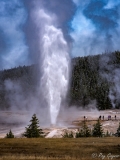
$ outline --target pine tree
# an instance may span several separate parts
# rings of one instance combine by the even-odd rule
[[[10,129],[9,133],[6,134],[6,138],[14,138],[14,135]]]
[[[42,129],[39,129],[39,125],[37,124],[39,124],[39,120],[37,118],[35,113],[32,117],[31,121],[30,119],[31,124],[27,126],[29,127],[26,127],[26,131],[23,133],[23,137],[24,136],[28,138],[35,138],[42,137],[43,132]]]
[[[83,137],[90,137],[91,135],[90,130],[87,125],[85,120],[84,122],[81,130],[77,132],[75,136],[76,138]]]
[[[117,130],[117,133],[116,133],[119,138],[120,136],[120,124],[119,122],[119,126]]]
[[[103,131],[102,126],[100,120],[98,120],[96,124],[94,126],[92,135],[94,136],[92,137],[102,137],[103,135]]]

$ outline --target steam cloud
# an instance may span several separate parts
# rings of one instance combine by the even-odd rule
[[[78,56],[84,56],[94,54],[98,54],[102,53],[106,51],[110,51],[119,50],[120,48],[119,42],[120,32],[120,2],[119,0],[113,1],[115,0],[83,0],[85,1],[77,0],[73,0],[73,1],[76,5],[76,12],[71,22],[71,30],[70,34],[73,39],[73,44],[72,55],[73,57]]]
[[[55,15],[48,14],[44,9],[39,8],[35,14],[37,27],[38,27],[38,33],[40,36],[40,54],[41,52],[40,58],[40,62],[41,76],[40,89],[42,97],[42,99],[45,101],[42,103],[44,107],[47,106],[50,113],[50,117],[51,121],[52,124],[56,124],[57,117],[59,113],[60,108],[64,100],[65,100],[68,88],[69,80],[69,71],[70,65],[69,67],[70,60],[68,52],[68,48],[67,43],[65,40],[62,32],[61,29],[57,28],[57,21]]]
[[[107,83],[108,81],[110,85],[111,83],[109,90],[109,98],[111,101],[113,109],[114,108],[119,106],[120,102],[120,76],[119,71],[120,73],[119,65],[115,65],[110,62],[117,60],[114,58],[116,58],[115,56],[108,53],[106,54],[101,56],[100,61],[100,72],[101,76],[107,80]],[[109,72],[104,72],[107,71]]]
[[[28,48],[25,41],[25,36],[23,30],[22,32],[22,27],[25,22],[27,17],[27,13],[23,4],[21,1],[22,0],[0,0],[0,37],[2,37],[2,39],[0,41],[0,55],[1,53],[0,60],[1,62],[0,67],[8,68],[26,64],[28,63]]]

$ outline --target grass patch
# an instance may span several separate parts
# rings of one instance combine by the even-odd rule
[[[29,139],[25,138],[19,139],[21,138],[9,139],[0,139],[0,160],[12,160],[25,159],[23,160],[32,159],[38,159],[42,160],[42,159],[46,160],[53,159],[59,160],[57,159],[65,160],[69,159],[73,160],[77,159],[82,160],[100,159],[99,154],[101,153],[105,156],[104,160],[108,159],[107,155],[110,153],[112,155],[120,155],[120,138],[114,137],[110,137],[106,138],[81,138],[75,139],[73,138],[69,139],[65,138],[59,139],[51,139],[37,138]],[[97,154],[96,158],[94,157],[93,159],[92,155],[93,153]],[[120,157],[116,157],[113,159],[120,159]]]

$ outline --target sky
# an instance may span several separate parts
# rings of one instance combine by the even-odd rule
[[[75,57],[91,55],[101,54],[105,52],[109,52],[117,50],[120,50],[120,39],[119,41],[120,33],[120,0],[58,0],[0,0],[0,69],[11,68],[24,65],[29,65],[37,62],[40,56],[40,43],[38,40],[42,31],[38,33],[38,27],[36,22],[36,18],[41,24],[42,27],[42,20],[38,19],[35,13],[39,8],[44,10],[50,15],[55,17],[55,20],[53,22],[56,26],[56,27],[62,31],[65,39],[69,47],[69,53],[71,57]]]

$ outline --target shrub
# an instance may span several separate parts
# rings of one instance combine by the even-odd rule
[[[14,138],[14,135],[10,129],[9,133],[6,134],[6,138]]]
[[[76,138],[83,137],[90,137],[91,135],[90,130],[87,125],[85,120],[82,127],[82,129],[77,132],[75,136]]]
[[[119,122],[119,127],[118,127],[116,135],[119,137],[120,137],[120,124]]]
[[[61,136],[64,138],[74,138],[72,130],[69,134],[67,131],[64,133],[65,134]]]

